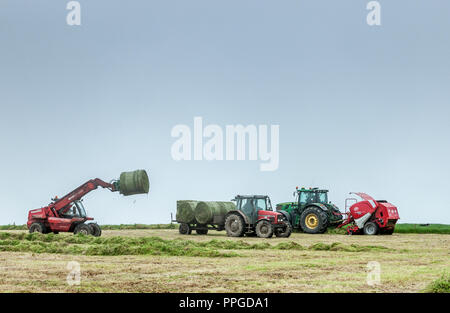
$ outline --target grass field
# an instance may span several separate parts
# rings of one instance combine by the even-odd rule
[[[105,230],[100,238],[77,236],[70,234],[49,235],[29,234],[23,230],[0,231],[0,292],[7,292],[398,292],[449,291],[450,257],[450,236],[443,234],[395,234],[391,236],[349,236],[337,234],[310,235],[296,232],[289,239],[232,238],[226,237],[225,232],[211,232],[206,236],[195,235],[187,236],[180,235],[176,229],[125,229]],[[79,262],[81,269],[81,285],[69,286],[65,280],[69,272],[67,266],[70,261]],[[368,264],[371,260],[380,264],[380,283],[372,286],[367,284]]]
[[[396,225],[395,232],[398,233],[421,233],[425,234],[429,233],[440,234],[450,234],[450,225],[444,224],[412,224],[400,223]],[[119,225],[103,225],[101,226],[103,230],[119,230],[142,229],[177,229],[179,224],[121,224]],[[27,229],[26,225],[0,225],[0,230],[25,230]],[[330,229],[329,232],[334,233],[346,233],[335,229]]]

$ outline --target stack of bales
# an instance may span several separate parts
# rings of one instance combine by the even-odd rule
[[[177,201],[177,212],[176,217],[178,222],[187,223],[209,224],[213,223],[215,216],[224,216],[230,211],[235,209],[235,206],[233,202],[207,201],[179,200],[181,201]]]

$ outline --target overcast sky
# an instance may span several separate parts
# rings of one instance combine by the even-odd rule
[[[385,199],[398,206],[401,222],[450,223],[449,193],[450,155],[450,2],[446,0],[418,1],[381,1],[381,26],[367,26],[367,1],[275,0],[180,0],[146,1],[81,0],[81,26],[67,26],[67,1],[41,0],[0,0],[0,6],[0,224],[25,223],[28,211],[48,204],[54,195],[62,196],[89,179],[98,177],[108,181],[119,176],[121,171],[145,168],[150,176],[150,194],[127,197],[101,189],[90,193],[84,202],[89,214],[102,224],[137,223],[168,223],[178,199],[228,200],[238,194],[269,194],[273,203],[289,201],[296,186],[319,187],[331,190],[329,198],[343,210],[345,199],[350,191],[363,191],[378,199]],[[205,125],[280,125],[280,161],[278,171],[260,172],[259,161],[173,161],[171,129],[178,124],[193,126],[194,116],[202,117]]]

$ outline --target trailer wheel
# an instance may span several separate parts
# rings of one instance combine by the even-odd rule
[[[270,238],[272,237],[274,232],[274,228],[272,224],[268,221],[266,220],[262,220],[258,222],[255,229],[257,236],[263,238]]]
[[[282,237],[287,238],[291,235],[292,231],[292,228],[289,222],[283,222],[284,226],[282,227],[277,228],[275,231],[275,235],[278,237]]]
[[[242,217],[237,214],[231,214],[226,218],[225,223],[225,229],[227,233],[227,236],[234,237],[241,237],[244,235],[245,229],[245,223]]]
[[[315,234],[319,233],[323,233],[327,230],[328,222],[328,218],[326,213],[322,210],[317,207],[313,206],[305,209],[302,213],[300,217],[300,221],[301,229],[306,233]]]
[[[208,229],[196,229],[196,233],[199,235],[207,235],[208,231]]]
[[[87,224],[82,223],[82,224],[77,225],[74,230],[74,234],[92,235],[93,233],[93,229]]]
[[[376,223],[372,222],[369,222],[365,224],[363,230],[365,235],[376,235],[378,233],[379,229],[378,225]]]
[[[181,223],[179,227],[179,233],[185,235],[191,234],[192,231],[190,227],[187,223]]]
[[[29,233],[31,233],[38,232],[43,234],[47,232],[45,225],[41,223],[37,222],[33,223],[32,223],[29,229]]]
[[[100,227],[97,223],[89,223],[88,225],[92,228],[92,232],[93,236],[98,237],[100,237],[102,233],[102,231]]]

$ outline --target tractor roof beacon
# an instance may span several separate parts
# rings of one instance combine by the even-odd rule
[[[236,210],[228,212],[225,218],[225,229],[228,236],[236,237],[240,237],[244,235],[251,236],[256,236],[264,238],[270,238],[274,234],[278,237],[289,237],[292,231],[291,226],[284,216],[285,215],[273,211],[270,199],[267,195],[237,195],[232,201],[236,201]]]
[[[283,214],[290,222],[293,228],[299,229],[304,232],[313,234],[324,233],[329,226],[335,226],[342,222],[343,217],[337,206],[328,201],[328,190],[316,188],[302,188],[300,189],[297,187],[294,193],[295,201],[291,202],[279,203],[276,207],[277,211]]]

